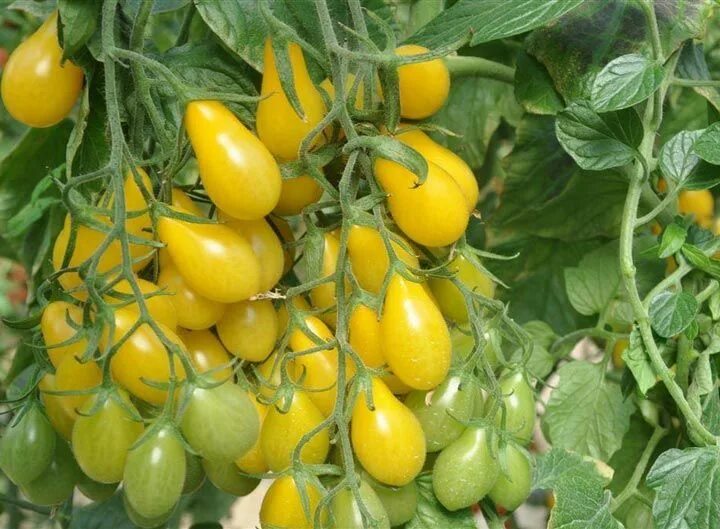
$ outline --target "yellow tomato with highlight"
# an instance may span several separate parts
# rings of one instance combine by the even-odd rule
[[[335,274],[340,248],[340,242],[337,236],[332,232],[326,232],[323,237],[323,247],[320,278],[324,278]],[[319,309],[330,309],[336,307],[335,285],[335,281],[329,281],[311,289],[310,296],[313,305]],[[337,314],[336,310],[330,310],[319,315],[324,322],[334,327],[336,324]],[[349,285],[346,281],[346,290]]]
[[[66,357],[81,357],[85,354],[87,347],[87,339],[77,336],[79,330],[72,326],[82,327],[83,318],[83,310],[78,306],[62,301],[56,301],[48,304],[45,308],[41,317],[40,326],[50,360],[56,369]],[[70,342],[76,338],[77,340]]]
[[[423,119],[436,113],[445,103],[448,97],[450,89],[450,79],[449,70],[440,58],[421,62],[402,65],[398,69],[400,100],[400,112],[402,117],[412,119]],[[430,50],[422,46],[409,44],[398,47],[395,51],[396,55],[403,56],[412,56],[426,53]]]
[[[456,285],[449,279],[439,278],[431,278],[428,282],[433,295],[439,307],[444,315],[458,323],[464,323],[468,321],[468,312],[463,295]],[[479,269],[463,255],[457,254],[447,266],[447,271],[451,273],[469,289],[488,298],[493,298],[495,291],[495,283],[485,272]]]
[[[193,330],[200,330],[212,327],[224,313],[226,305],[222,303],[203,297],[191,288],[172,263],[168,261],[161,269],[158,278],[158,286],[166,289],[168,293],[176,312],[177,322],[180,327]]]
[[[270,224],[264,218],[250,221],[228,220],[225,224],[244,237],[250,244],[255,255],[261,265],[259,292],[269,291],[275,287],[283,274],[284,262],[284,255],[282,243]]]
[[[715,204],[713,194],[707,189],[701,190],[685,190],[680,192],[678,196],[678,212],[685,215],[693,215],[696,223],[702,227],[709,229],[712,225],[715,209]]]
[[[228,306],[223,316],[217,323],[217,331],[222,342],[232,354],[244,360],[258,362],[265,360],[273,350],[280,333],[277,314],[271,301],[265,300],[245,301],[233,304]]]
[[[308,175],[301,175],[296,177],[284,179],[282,182],[282,187],[279,200],[274,210],[275,214],[283,216],[290,216],[299,214],[309,205],[318,201],[321,197],[323,193],[323,189],[315,179]]]
[[[210,330],[198,330],[194,331],[185,331],[180,333],[180,337],[187,350],[188,355],[193,364],[199,372],[204,373],[211,371],[214,379],[220,381],[225,381],[233,378],[233,370],[230,364],[231,360],[229,355],[216,336]]]
[[[151,317],[155,320],[163,324],[172,330],[175,330],[178,324],[178,319],[175,307],[171,296],[160,292],[161,287],[149,281],[136,277],[135,280],[142,294],[148,296],[144,298],[145,305]],[[137,301],[129,301],[128,296],[134,296],[131,284],[126,280],[122,280],[112,287],[112,291],[104,296],[106,302],[110,303],[120,308],[124,308],[132,310],[139,314],[139,307]]]
[[[312,529],[316,527],[314,522],[316,510],[323,495],[321,490],[309,483],[304,486],[309,502],[309,512],[305,512],[300,492],[297,484],[292,476],[286,475],[273,481],[263,499],[260,510],[260,524],[262,529]]]

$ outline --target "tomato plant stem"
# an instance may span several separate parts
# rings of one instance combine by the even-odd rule
[[[471,76],[477,76],[496,80],[511,84],[514,82],[515,70],[510,67],[500,63],[479,57],[459,56],[447,56],[445,61],[452,76],[456,77]]]
[[[674,78],[671,83],[676,86],[687,87],[711,87],[720,88],[720,80],[706,80],[686,79]]]

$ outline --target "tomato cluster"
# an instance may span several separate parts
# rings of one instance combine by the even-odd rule
[[[141,166],[126,170],[122,198],[109,191],[98,199],[99,210],[122,200],[124,215],[120,219],[94,212],[81,221],[69,213],[55,244],[52,258],[60,288],[43,310],[40,326],[49,361],[38,372],[39,400],[31,396],[0,442],[0,466],[34,503],[52,505],[66,500],[75,486],[93,499],[104,500],[121,483],[128,515],[141,527],[153,527],[169,519],[182,494],[196,490],[206,476],[217,488],[236,495],[249,494],[262,476],[274,478],[259,511],[262,527],[305,528],[323,520],[339,528],[364,527],[367,512],[382,528],[404,523],[413,516],[417,500],[414,479],[424,470],[432,472],[435,495],[450,511],[472,505],[488,495],[496,505],[512,511],[529,495],[531,468],[525,449],[534,425],[534,393],[522,371],[502,371],[498,387],[492,387],[474,369],[478,354],[453,345],[452,333],[470,335],[470,325],[484,311],[474,296],[493,298],[495,285],[471,248],[459,243],[480,195],[475,177],[466,162],[408,121],[387,135],[420,154],[429,168],[423,182],[402,163],[377,156],[372,164],[376,183],[385,195],[389,218],[378,224],[369,215],[311,226],[298,216],[323,196],[323,185],[309,173],[282,178],[280,164],[296,161],[303,149],[319,149],[339,133],[331,129],[309,136],[325,117],[334,90],[329,80],[316,87],[308,73],[300,46],[287,45],[295,91],[304,114],[300,117],[281,85],[273,43],[268,39],[255,134],[221,101],[191,101],[185,109],[184,126],[197,161],[202,192],[160,187]],[[14,117],[34,126],[48,126],[68,114],[82,84],[82,72],[69,62],[61,66],[54,16],[12,55],[3,79],[3,98]],[[403,119],[423,119],[440,109],[449,94],[450,76],[442,60],[434,59],[398,67],[400,110]],[[40,90],[47,81],[28,78],[21,65],[33,61],[41,44],[53,67],[48,71],[64,100],[26,108],[15,100],[15,88],[31,82]],[[317,476],[306,469],[329,461],[345,469],[363,469],[354,477]],[[295,263],[296,235],[305,246],[305,271]],[[395,51],[400,57],[428,52],[417,46],[404,46]],[[304,280],[293,289],[279,282],[287,275]],[[487,362],[500,373],[502,365],[486,348]],[[337,302],[340,291],[354,299],[348,307]],[[107,236],[120,223],[125,238]],[[321,500],[333,490],[328,506]]]

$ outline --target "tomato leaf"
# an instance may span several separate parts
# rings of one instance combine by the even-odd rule
[[[659,254],[659,258],[664,259],[674,254],[680,250],[685,242],[687,235],[687,231],[685,227],[677,222],[673,222],[666,227],[663,233],[660,245]]]
[[[565,268],[565,282],[569,300],[575,309],[582,314],[588,316],[600,313],[615,295],[620,283],[619,263],[617,256],[618,248],[616,243],[612,243],[590,253],[583,257],[578,267]]]
[[[63,60],[73,56],[92,36],[95,32],[97,28],[101,4],[96,2],[88,2],[84,0],[59,0],[57,5],[59,12],[62,31]]]
[[[661,65],[651,61],[641,54],[628,54],[619,57],[607,64],[596,76],[591,89],[591,100],[596,112],[606,112],[630,107],[645,100],[658,89],[663,79],[663,69]]]
[[[646,350],[641,337],[636,328],[631,333],[628,347],[623,352],[622,357],[637,382],[640,392],[645,396],[647,391],[657,383],[656,376],[651,364]]]
[[[468,529],[473,529],[476,527],[473,515],[470,509],[463,509],[452,512],[444,508],[435,497],[432,486],[432,475],[428,473],[420,476],[415,480],[418,492],[418,503],[416,512],[413,518],[405,525],[405,529],[435,529],[439,528]]]
[[[629,481],[635,469],[637,462],[640,458],[653,432],[653,428],[643,419],[642,415],[639,411],[631,416],[630,426],[622,441],[621,449],[616,452],[608,462],[610,466],[615,470],[609,488],[614,495],[620,494]]]
[[[653,330],[662,337],[667,338],[674,336],[680,333],[692,322],[696,315],[698,310],[698,303],[693,295],[688,292],[681,292],[675,293],[668,291],[663,291],[658,294],[651,300],[649,308],[649,314]]]
[[[630,416],[634,410],[634,403],[623,398],[620,387],[604,378],[604,365],[595,365],[585,361],[576,361],[563,365],[558,372],[560,378],[559,385],[552,391],[543,420],[551,443],[558,448],[563,448],[606,461],[620,448],[623,437],[628,429]]]
[[[523,33],[548,23],[580,5],[583,0],[508,0],[499,3],[494,0],[460,0],[424,26],[407,40],[431,48],[449,44],[470,35],[470,46]]]
[[[588,102],[582,101],[571,105],[557,115],[556,132],[559,142],[581,168],[596,171],[626,165],[636,157],[636,150],[642,138],[642,124],[636,112],[632,109],[627,109],[616,112],[599,115],[593,110]]]
[[[720,503],[716,502],[720,494],[720,453],[717,446],[700,448],[672,449],[661,454],[651,468],[646,478],[647,485],[656,491],[653,507],[654,520],[657,527],[691,527],[695,529],[713,529],[720,518]]]
[[[554,115],[565,107],[561,97],[555,89],[552,79],[543,65],[533,57],[522,51],[516,57],[516,72],[514,80],[514,87],[517,100],[527,112],[537,114]]]
[[[702,135],[702,130],[695,131],[682,131],[675,135],[662,146],[659,159],[660,169],[664,177],[669,179],[676,183],[681,183],[692,174],[701,159],[693,151],[693,147],[696,141]]]
[[[702,159],[714,165],[720,165],[720,122],[715,122],[700,135],[695,142],[693,148],[694,152]]]
[[[687,41],[684,45],[677,65],[676,70],[678,76],[686,79],[701,80],[709,80],[712,78],[705,58],[705,54],[703,44],[692,41]],[[694,91],[703,96],[716,110],[720,111],[720,91],[717,87],[709,86],[703,87],[693,87]]]

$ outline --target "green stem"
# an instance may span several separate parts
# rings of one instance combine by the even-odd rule
[[[656,427],[643,452],[638,462],[630,479],[623,490],[614,500],[611,508],[612,512],[617,511],[628,499],[634,495],[647,467],[648,463],[654,452],[659,442],[666,434],[667,430],[659,426]]]
[[[658,23],[654,7],[654,0],[641,0],[640,5],[645,14],[647,21],[647,26],[650,31],[654,57],[660,62],[664,62],[664,58]]]
[[[51,513],[50,509],[44,507],[38,506],[33,504],[4,494],[0,494],[0,503],[4,503],[18,507],[21,509],[31,511],[42,514],[47,516]]]
[[[682,333],[678,339],[677,362],[676,372],[678,383],[683,390],[686,391],[689,384],[689,376],[690,366],[695,358],[693,351],[692,344],[688,338]]]
[[[511,84],[514,82],[515,70],[510,67],[500,63],[479,57],[461,56],[448,56],[444,60],[453,77],[474,76],[492,79]]]
[[[684,79],[674,78],[670,83],[676,86],[687,87],[711,87],[720,88],[720,80],[706,80]]]
[[[569,342],[574,342],[586,337],[595,337],[608,340],[622,338],[626,336],[626,334],[607,331],[599,327],[589,328],[579,329],[557,339],[552,345],[550,350],[551,354],[557,350],[562,344]]]

